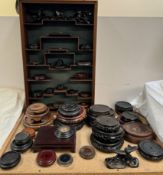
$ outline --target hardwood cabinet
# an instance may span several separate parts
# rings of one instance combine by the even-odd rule
[[[22,47],[24,70],[24,77],[26,97],[26,105],[36,102],[42,102],[48,105],[52,110],[56,110],[60,104],[69,102],[82,104],[83,105],[90,105],[94,103],[95,93],[95,76],[96,54],[96,39],[97,17],[97,0],[20,0],[19,8],[20,21],[21,29]]]

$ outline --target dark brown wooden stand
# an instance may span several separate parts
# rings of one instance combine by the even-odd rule
[[[33,145],[32,148],[33,151],[36,152],[40,151],[44,149],[61,150],[69,150],[74,153],[75,152],[76,142],[76,134],[75,134],[71,137],[67,139],[59,139],[54,135],[56,128],[53,126],[44,126],[46,127],[41,127],[39,130]]]

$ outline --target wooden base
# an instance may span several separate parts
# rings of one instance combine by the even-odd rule
[[[75,152],[76,140],[76,134],[75,134],[71,137],[68,139],[58,139],[55,135],[56,128],[53,126],[44,126],[46,127],[41,127],[39,130],[33,145],[32,148],[33,151],[36,152],[37,152],[44,149],[51,149],[56,151],[57,150],[69,150],[74,153]]]
[[[91,129],[86,126],[84,126],[81,130],[77,131],[76,140],[76,153],[71,153],[71,156],[72,154],[74,160],[72,164],[68,167],[63,167],[59,166],[56,161],[52,166],[45,168],[38,166],[36,160],[37,154],[32,152],[31,150],[28,151],[22,154],[22,158],[18,166],[10,170],[5,171],[5,170],[0,169],[0,175],[54,175],[52,174],[59,175],[76,175],[80,174],[91,175],[163,175],[163,167],[162,165],[163,161],[157,162],[148,161],[142,158],[138,152],[136,151],[132,153],[132,155],[138,158],[141,165],[137,168],[128,168],[120,170],[108,169],[105,166],[104,162],[105,158],[115,156],[115,154],[109,154],[100,152],[96,149],[96,155],[94,159],[90,160],[86,160],[81,158],[78,153],[81,147],[87,145],[91,145],[90,140]],[[4,149],[3,147],[3,152],[10,150],[10,144],[14,136],[12,136],[7,140]],[[18,128],[16,132],[17,133],[21,131],[23,129],[23,125],[21,124]],[[128,144],[133,145],[135,145],[128,142],[124,142],[123,148],[127,146]],[[58,151],[56,153],[58,158],[62,153],[64,152]]]

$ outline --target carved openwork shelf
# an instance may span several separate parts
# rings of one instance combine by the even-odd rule
[[[24,0],[20,2],[20,19],[22,38],[22,45],[24,70],[26,97],[26,106],[34,102],[42,102],[50,106],[51,110],[53,107],[49,105],[54,103],[54,107],[61,103],[68,102],[66,101],[77,103],[88,101],[90,105],[94,103],[95,83],[95,69],[96,47],[97,4],[97,1],[87,0],[86,1],[80,0],[73,1],[71,0]],[[90,97],[80,97],[79,93],[82,91],[90,92]],[[54,88],[54,92],[50,94],[44,93],[44,89]],[[89,75],[89,77],[84,78],[78,77],[80,78],[74,76],[81,73]],[[76,90],[78,93],[67,93],[68,89]],[[58,86],[63,86],[67,88],[63,90],[57,89]],[[43,95],[37,97],[37,91],[43,92]],[[36,95],[31,95],[35,93],[36,91]]]

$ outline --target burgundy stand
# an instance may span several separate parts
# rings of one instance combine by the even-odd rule
[[[33,145],[32,148],[33,151],[36,152],[46,149],[59,150],[69,150],[74,153],[75,152],[76,142],[76,134],[75,134],[71,137],[67,139],[59,139],[54,135],[56,128],[53,126],[43,126],[45,127],[41,127],[39,130]]]

